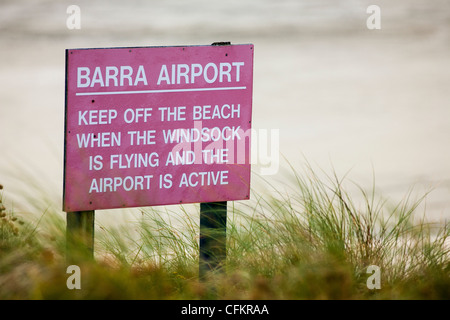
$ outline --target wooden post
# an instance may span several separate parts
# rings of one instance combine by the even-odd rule
[[[66,229],[66,259],[68,263],[76,263],[82,260],[93,259],[94,255],[94,227],[95,211],[67,212],[66,217],[67,224]]]
[[[200,203],[200,245],[199,268],[199,275],[200,279],[204,279],[208,272],[215,271],[221,271],[226,259],[226,235],[227,213],[227,201],[222,202]]]
[[[204,279],[209,272],[216,271],[222,271],[226,260],[226,235],[227,213],[227,204],[226,200],[221,202],[200,203],[200,241],[199,264],[199,278]],[[231,45],[231,42],[213,42],[212,46],[220,46]]]

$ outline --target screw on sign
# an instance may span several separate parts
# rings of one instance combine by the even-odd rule
[[[70,222],[69,216],[78,212],[91,212],[92,217],[95,210],[105,209],[193,203],[210,204],[203,208],[211,218],[218,212],[218,223],[223,226],[227,201],[248,199],[250,192],[250,143],[253,78],[253,45],[231,45],[227,43],[220,43],[209,46],[142,47],[131,48],[66,49],[66,88],[63,210],[68,214],[68,231]]]

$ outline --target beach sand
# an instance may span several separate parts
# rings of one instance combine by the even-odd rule
[[[230,41],[234,43],[253,43],[255,48],[253,107],[253,127],[258,130],[279,130],[280,167],[288,167],[281,157],[286,157],[295,168],[302,170],[305,160],[330,173],[333,168],[341,176],[348,172],[348,178],[365,188],[371,189],[374,175],[378,191],[394,202],[403,198],[413,186],[419,195],[431,190],[426,201],[426,216],[432,221],[444,221],[450,218],[450,2],[438,0],[364,1],[241,1],[79,1],[9,1],[0,2],[0,182],[4,187],[5,202],[23,214],[38,208],[53,206],[61,210],[63,173],[65,48],[178,45],[207,45],[217,41]],[[67,7],[75,3],[81,8],[81,30],[70,30],[66,27]],[[371,3],[381,7],[381,30],[369,30],[365,24],[369,14],[365,11]],[[284,171],[280,168],[279,173],[266,177],[278,183],[283,183]],[[101,219],[111,221],[110,212],[96,214]]]

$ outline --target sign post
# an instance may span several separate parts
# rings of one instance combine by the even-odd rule
[[[226,235],[227,213],[227,201],[223,202],[201,203],[200,206],[200,243],[199,266],[199,275],[200,279],[204,279],[209,272],[221,271],[226,259]]]
[[[250,199],[250,147],[253,77],[253,44],[231,45],[227,42],[209,46],[144,47],[85,49],[66,49],[66,88],[63,210],[67,213],[67,234],[94,222],[94,210],[118,208],[152,206],[188,203],[202,203],[203,212],[210,211],[223,226],[223,211],[226,223],[226,201]],[[93,230],[92,226],[92,243],[87,242],[86,247],[93,248]],[[218,207],[215,203],[225,203]]]
[[[66,239],[67,261],[70,263],[75,262],[80,259],[93,259],[94,255],[94,225],[95,211],[83,211],[79,212],[67,212],[66,215],[67,226],[66,235]]]

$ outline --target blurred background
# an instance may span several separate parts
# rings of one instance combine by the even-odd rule
[[[255,44],[253,108],[253,125],[255,129],[279,130],[280,169],[277,174],[264,177],[277,183],[285,181],[286,159],[301,172],[305,160],[329,173],[333,171],[370,190],[374,181],[379,192],[393,202],[401,200],[413,187],[418,196],[431,191],[423,205],[429,220],[442,222],[450,218],[450,3],[446,0],[341,0],[249,0],[210,1],[197,0],[131,1],[0,0],[0,182],[3,186],[4,203],[23,215],[53,207],[62,212],[64,119],[65,48],[130,46],[207,45],[217,41],[230,41],[234,44],[251,43]],[[365,11],[371,4],[381,7],[381,30],[368,30],[366,23],[371,14]],[[65,24],[70,15],[66,11],[71,4],[80,6],[81,28],[70,30]],[[101,222],[128,219],[128,214],[116,210],[112,212],[98,212],[96,216]],[[257,176],[258,165],[253,167]]]

